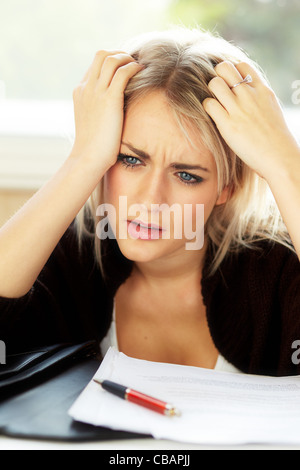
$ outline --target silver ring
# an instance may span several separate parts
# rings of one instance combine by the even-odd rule
[[[244,79],[231,87],[231,89],[232,89],[242,84],[244,84],[251,83],[253,80],[251,76],[251,75],[248,74]]]

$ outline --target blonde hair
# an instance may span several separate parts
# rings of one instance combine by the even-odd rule
[[[189,29],[181,27],[162,32],[147,33],[131,40],[124,49],[146,67],[130,80],[125,92],[125,109],[133,102],[141,99],[153,90],[163,90],[170,105],[185,136],[189,139],[188,130],[190,124],[197,130],[203,141],[214,157],[217,168],[219,193],[226,186],[229,190],[229,197],[226,203],[215,207],[206,224],[206,232],[214,253],[210,274],[216,271],[227,254],[238,251],[245,247],[256,248],[255,242],[268,239],[292,248],[291,241],[266,181],[249,168],[226,144],[215,125],[202,106],[203,99],[212,96],[207,84],[216,74],[214,67],[219,63],[226,60],[236,64],[241,61],[251,63],[262,76],[263,74],[259,67],[239,48],[217,36],[199,29]],[[84,212],[88,212],[96,224],[96,207],[103,202],[101,182],[85,206]],[[94,231],[96,256],[97,261],[102,265],[100,241]],[[81,237],[85,229],[83,212],[78,217],[78,231]]]

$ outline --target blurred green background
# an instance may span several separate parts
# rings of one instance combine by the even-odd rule
[[[0,96],[10,99],[70,100],[73,88],[81,78],[93,57],[97,49],[117,47],[129,37],[138,33],[155,29],[163,29],[172,24],[182,24],[193,27],[197,25],[218,33],[227,39],[236,43],[246,50],[261,65],[282,102],[291,106],[292,83],[300,78],[300,0],[103,0],[0,0],[0,41],[1,47],[0,70]]]
[[[72,92],[85,73],[98,49],[119,49],[124,41],[137,34],[153,30],[162,30],[174,25],[198,26],[215,32],[245,49],[253,59],[257,61],[265,71],[271,84],[281,101],[292,132],[300,139],[300,0],[0,0],[0,226],[40,187],[49,179],[60,166],[70,151],[74,134],[74,117],[72,99]]]
[[[300,79],[300,0],[173,0],[170,5],[170,15],[175,20],[189,26],[199,25],[205,28],[218,33],[226,39],[237,44],[247,51],[252,58],[257,61],[264,70],[272,86],[282,101],[287,105],[291,105],[291,85],[295,80]]]

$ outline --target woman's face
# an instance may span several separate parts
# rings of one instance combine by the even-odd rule
[[[115,207],[116,215],[114,232],[120,249],[126,258],[138,262],[145,262],[184,254],[187,250],[202,250],[204,226],[215,205],[226,201],[226,189],[218,198],[217,189],[217,170],[212,154],[207,150],[195,132],[189,134],[194,144],[190,143],[184,135],[161,90],[149,94],[141,100],[131,104],[126,112],[119,158],[104,176],[104,202]]]

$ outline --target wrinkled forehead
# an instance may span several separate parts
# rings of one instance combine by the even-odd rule
[[[153,159],[173,160],[175,157],[178,162],[194,164],[199,163],[210,169],[215,165],[213,155],[204,143],[201,133],[193,124],[190,120],[179,119],[177,114],[174,111],[162,91],[154,91],[136,101],[132,102],[126,110],[122,138],[122,142],[130,144],[133,147],[144,151]]]

